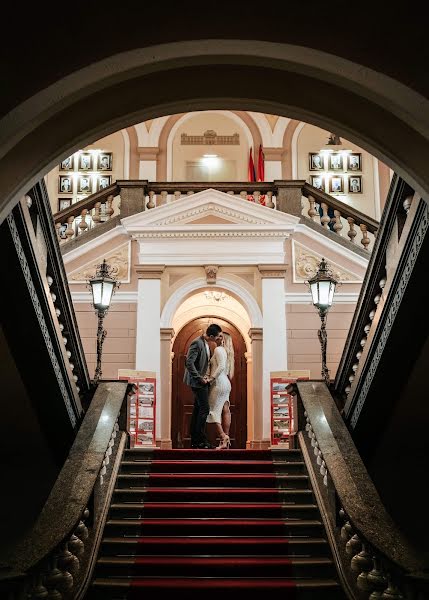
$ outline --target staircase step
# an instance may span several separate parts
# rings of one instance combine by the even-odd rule
[[[217,518],[147,519],[110,519],[106,522],[105,531],[109,535],[114,531],[114,535],[124,534],[123,535],[147,536],[180,535],[185,536],[200,535],[227,536],[246,535],[296,535],[309,536],[320,535],[323,529],[320,520],[298,519],[225,519]]]
[[[231,448],[227,450],[193,449],[182,449],[170,450],[134,448],[125,450],[124,457],[127,460],[140,460],[146,455],[146,460],[156,459],[163,460],[197,460],[201,459],[206,460],[212,459],[219,460],[269,460],[274,461],[278,459],[292,461],[296,459],[302,461],[302,455],[301,450],[297,449],[267,450],[253,450],[237,449]]]
[[[272,461],[218,460],[172,460],[168,461],[156,460],[134,459],[136,460],[123,460],[121,463],[121,473],[195,473],[200,472],[205,473],[209,470],[212,474],[225,472],[246,473],[272,473],[276,472],[287,473],[304,473],[304,461],[279,461],[274,464]]]
[[[284,504],[313,502],[313,494],[311,489],[247,488],[216,487],[206,488],[201,488],[151,487],[115,488],[113,497],[115,502],[148,502],[163,502],[167,501],[176,502],[205,501],[244,502],[280,502]]]
[[[245,594],[264,591],[281,592],[284,599],[295,598],[302,600],[331,600],[344,599],[344,595],[335,579],[329,579],[255,578],[207,578],[165,577],[159,578],[153,577],[139,578],[96,578],[93,584],[93,591],[100,594],[92,597],[99,598],[109,598],[135,600],[142,598],[141,592],[148,590],[170,590],[177,598],[184,597],[176,595],[186,593],[186,599],[201,598],[201,592],[205,600],[219,600],[219,594],[238,592]]]
[[[299,475],[279,475],[263,473],[235,473],[231,474],[227,473],[206,473],[186,474],[182,473],[138,474],[127,474],[119,473],[117,480],[118,487],[141,487],[145,485],[150,485],[156,487],[167,485],[168,486],[174,485],[182,487],[239,487],[252,485],[259,487],[305,488],[308,487],[308,476],[303,474]]]
[[[322,556],[329,555],[329,545],[323,537],[281,536],[253,536],[240,537],[236,536],[224,537],[195,536],[191,537],[179,537],[175,536],[161,537],[129,537],[107,536],[103,538],[101,546],[103,555],[129,556],[163,554],[184,554],[237,555],[257,556],[278,555],[286,557],[294,556],[309,557],[313,555]]]
[[[301,518],[316,519],[319,514],[317,504],[295,504],[283,505],[278,502],[265,503],[261,502],[256,503],[206,502],[147,502],[143,503],[123,502],[111,504],[110,513],[111,518],[138,519],[156,517],[172,518],[197,517],[225,517],[236,518],[256,515],[260,518],[272,517],[277,518]]]
[[[308,577],[333,577],[335,570],[331,559],[326,557],[303,558],[299,557],[278,557],[220,556],[196,556],[188,555],[174,556],[168,555],[166,556],[110,557],[102,557],[97,562],[97,577],[143,576],[150,572],[151,577],[168,576],[192,577],[197,573],[204,573],[205,577]]]

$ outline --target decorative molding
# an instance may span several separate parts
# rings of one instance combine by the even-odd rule
[[[210,231],[206,228],[197,232],[193,226],[186,230],[172,230],[163,232],[159,230],[155,231],[145,231],[133,233],[133,238],[139,239],[146,238],[155,238],[159,239],[166,238],[204,238],[208,237],[213,238],[232,238],[236,237],[243,238],[289,238],[290,234],[282,229],[277,231],[273,230],[227,230],[218,229],[216,229],[214,225]]]
[[[139,146],[137,149],[140,162],[141,161],[145,161],[156,160],[160,150],[158,147],[143,147]]]
[[[284,278],[287,271],[288,265],[258,265],[258,269],[260,273],[262,278]]]
[[[170,341],[174,338],[175,334],[175,333],[174,329],[170,327],[164,328],[160,327],[160,335],[161,341]]]
[[[251,344],[255,341],[262,341],[263,339],[263,328],[250,328],[248,334],[251,340]]]
[[[301,283],[309,279],[317,272],[319,264],[323,256],[293,240],[292,250],[293,258],[293,281],[296,283]],[[341,267],[336,263],[327,259],[328,264],[334,275],[341,283],[362,283],[362,279],[355,274]]]
[[[68,414],[73,427],[76,425],[77,420],[66,387],[63,375],[54,349],[49,331],[47,326],[36,290],[33,281],[28,263],[21,243],[19,234],[12,211],[7,217],[8,224],[21,266],[27,286],[35,311],[39,324],[53,367]]]
[[[203,135],[189,135],[185,133],[181,134],[181,145],[239,145],[240,143],[239,136],[238,132],[232,135],[219,135],[213,130],[206,130]]]
[[[214,265],[206,265],[204,267],[206,275],[206,280],[208,284],[216,284],[216,278],[217,272],[219,267]]]
[[[350,424],[353,429],[356,425],[376,372],[390,334],[396,316],[403,299],[404,294],[411,276],[422,245],[429,228],[429,209],[427,204],[424,204],[422,217],[417,230],[414,235],[412,245],[408,254],[397,289],[390,303],[382,331],[373,355],[363,384],[361,388],[350,419]]]
[[[135,265],[135,271],[139,279],[160,279],[165,271],[165,265],[146,265],[148,266],[140,265]]]
[[[63,259],[65,265],[79,257],[88,253],[101,245],[109,242],[119,235],[128,235],[126,230],[120,223],[112,229],[105,232],[81,245],[73,250],[67,251],[67,245],[61,246],[63,252]]]
[[[105,259],[112,269],[113,276],[119,281],[125,283],[130,283],[130,266],[131,242],[127,242],[104,255],[103,255],[79,268],[72,271],[68,274],[68,278],[69,284],[79,284],[86,283],[87,280],[94,275],[98,264],[99,264]]]
[[[340,255],[366,269],[370,258],[370,253],[368,253],[368,258],[354,252],[337,243],[337,242],[328,238],[322,233],[320,233],[314,229],[310,229],[304,222],[297,225],[295,229],[295,233],[301,233],[305,236],[310,238],[312,242],[317,242],[334,253]]]
[[[199,277],[185,283],[171,294],[165,303],[164,308],[162,309],[160,322],[162,327],[171,327],[173,322],[174,316],[178,308],[187,297],[194,292],[200,291],[204,291],[208,288],[205,277]],[[250,323],[256,327],[262,327],[263,321],[261,310],[254,296],[244,287],[226,278],[217,277],[217,288],[231,293],[243,306],[248,314]]]

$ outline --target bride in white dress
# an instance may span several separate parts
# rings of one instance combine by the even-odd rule
[[[217,449],[224,449],[229,448],[230,444],[229,432],[231,421],[230,404],[229,397],[231,389],[231,380],[234,374],[234,350],[231,336],[223,331],[217,342],[217,346],[210,361],[208,382],[210,383],[209,400],[209,406],[210,410],[207,418],[207,422],[216,424],[217,433],[220,438],[220,443]]]

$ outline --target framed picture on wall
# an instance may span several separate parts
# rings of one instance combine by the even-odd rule
[[[323,171],[324,169],[324,155],[320,153],[309,153],[309,170],[312,171]]]
[[[354,175],[349,178],[348,185],[348,189],[349,193],[362,193],[362,177],[359,175]]]
[[[103,152],[105,153],[100,153],[97,158],[97,170],[104,171],[108,171],[112,170],[112,153],[110,152]]]
[[[347,170],[350,171],[360,171],[362,170],[361,163],[361,154],[359,153],[351,153],[347,155]]]
[[[344,183],[343,178],[344,177],[335,175],[330,178],[329,185],[329,192],[332,193],[343,193],[344,191]]]
[[[311,185],[315,188],[322,191],[325,191],[325,177],[321,175],[311,175],[310,178]]]
[[[329,170],[334,170],[332,171],[339,170],[343,170],[343,158],[342,154],[337,152],[334,152],[329,154]]]
[[[111,176],[109,175],[103,175],[98,177],[97,182],[97,191],[99,191],[107,187],[111,184]]]
[[[63,160],[60,164],[59,169],[63,171],[69,171],[74,169],[74,158],[75,157],[71,156]]]
[[[91,177],[87,176],[80,176],[78,180],[78,190],[77,188],[78,193],[83,194],[91,194],[92,192],[92,182]]]
[[[73,193],[73,180],[71,176],[67,175],[67,176],[63,175],[59,176],[59,185],[58,189],[59,193]]]
[[[86,171],[93,170],[93,157],[91,153],[87,152],[83,152],[79,154],[78,167],[79,171]]]
[[[72,198],[58,198],[58,210],[59,212],[71,206],[72,202]]]

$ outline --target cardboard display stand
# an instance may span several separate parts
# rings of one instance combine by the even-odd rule
[[[310,370],[289,370],[291,371],[273,372],[270,373],[271,422],[271,445],[291,448],[295,448],[296,418],[297,412],[296,399],[286,391],[289,384],[301,380],[310,380]]]
[[[156,443],[156,372],[151,372],[126,369],[120,369],[118,372],[118,378],[136,384],[136,393],[131,397],[128,408],[127,419],[127,428],[130,435],[130,441],[131,447],[154,447]]]

